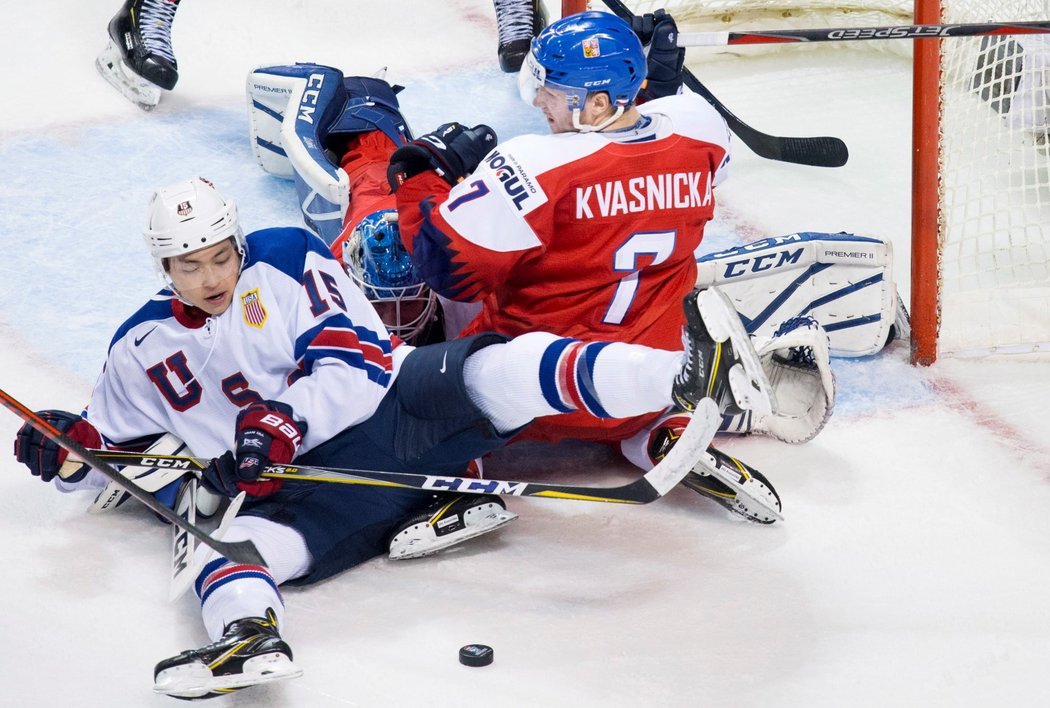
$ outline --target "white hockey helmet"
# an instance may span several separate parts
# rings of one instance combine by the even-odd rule
[[[147,226],[143,233],[148,248],[161,274],[166,276],[163,259],[186,254],[220,243],[232,237],[243,261],[245,253],[245,244],[234,201],[222,195],[210,181],[200,177],[178,182],[156,190],[149,201]]]

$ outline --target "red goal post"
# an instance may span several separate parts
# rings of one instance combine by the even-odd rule
[[[912,361],[930,365],[940,356],[972,356],[1050,353],[1050,35],[1031,38],[1003,36],[913,40],[912,214],[911,269]],[[664,6],[677,18],[682,31],[739,31],[768,29],[1050,20],[1050,0],[832,0],[627,0],[639,14]],[[589,9],[606,9],[601,0],[562,0],[562,15]],[[847,43],[821,45],[846,48]]]

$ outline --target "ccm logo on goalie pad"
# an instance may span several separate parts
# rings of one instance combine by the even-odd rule
[[[303,92],[299,105],[297,113],[297,119],[312,124],[314,123],[313,116],[315,112],[321,89],[324,82],[324,75],[320,73],[314,73],[308,77],[306,87]]]
[[[799,263],[804,253],[804,247],[791,250],[786,250],[770,253],[765,253],[752,258],[726,262],[722,276],[727,279],[741,276],[750,273],[757,273]]]
[[[719,286],[733,301],[748,332],[761,337],[771,336],[780,323],[800,315],[814,316],[825,328],[831,339],[832,356],[863,356],[877,352],[885,345],[895,313],[897,295],[892,275],[892,246],[877,239],[844,233],[801,232],[757,241],[697,258],[697,287]]]
[[[814,263],[827,264],[858,265],[863,267],[888,266],[892,260],[891,250],[886,243],[869,237],[860,237],[844,233],[826,234],[806,232],[764,239],[703,256],[697,259],[698,263],[717,265],[721,271],[719,278],[726,279],[742,276],[749,273],[759,273],[787,266],[799,266]]]

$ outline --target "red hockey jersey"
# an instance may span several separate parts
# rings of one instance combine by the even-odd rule
[[[682,298],[694,285],[696,274],[694,255],[714,210],[713,187],[724,178],[729,157],[729,134],[725,122],[709,104],[691,93],[652,101],[639,107],[644,119],[636,129],[611,133],[573,133],[515,137],[492,150],[475,172],[451,190],[431,171],[408,180],[397,193],[402,237],[421,274],[434,289],[449,299],[484,302],[483,311],[466,332],[496,331],[513,335],[534,330],[579,338],[623,341],[671,350],[681,348]],[[637,431],[648,422],[636,419],[604,421],[580,413],[540,422],[526,434],[540,438],[621,439]]]

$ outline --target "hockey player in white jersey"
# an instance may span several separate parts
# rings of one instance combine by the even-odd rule
[[[251,494],[222,540],[251,540],[266,560],[266,566],[234,564],[203,545],[198,548],[202,568],[194,584],[211,644],[164,659],[155,668],[155,691],[183,698],[209,698],[258,683],[296,677],[300,672],[278,630],[284,618],[279,585],[315,583],[382,553],[404,519],[432,503],[432,494],[418,490],[259,479],[267,463],[289,463],[445,474],[460,473],[469,461],[501,445],[539,416],[582,408],[617,417],[661,410],[672,404],[691,410],[704,447],[718,425],[719,413],[770,407],[769,385],[737,316],[718,290],[694,291],[685,300],[684,352],[616,343],[579,341],[536,332],[513,338],[487,333],[432,346],[412,347],[390,337],[378,314],[319,238],[301,228],[272,228],[243,236],[234,204],[204,179],[192,179],[157,190],[150,204],[146,241],[166,286],[117,330],[87,409],[79,416],[59,411],[42,414],[56,428],[89,447],[134,445],[167,433],[181,439],[197,456],[214,458],[202,475],[206,487],[229,496],[243,490]],[[26,424],[16,436],[15,456],[44,481],[57,480],[65,490],[90,483],[91,471]]]

